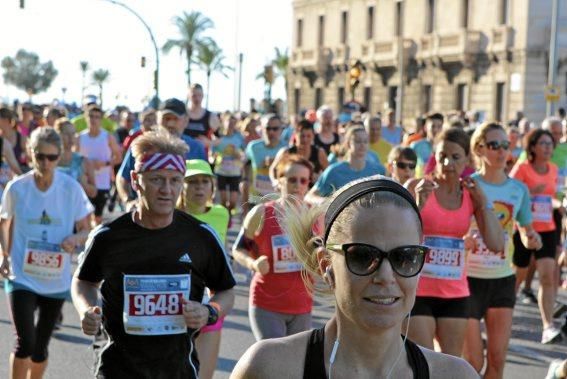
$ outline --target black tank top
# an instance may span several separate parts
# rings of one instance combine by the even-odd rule
[[[311,151],[310,155],[308,159],[313,165],[313,172],[315,173],[319,173],[323,170],[319,162],[318,147],[314,145],[311,146]],[[291,154],[297,154],[297,146],[292,146],[288,148],[287,152]]]
[[[308,340],[304,368],[303,379],[326,379],[328,376],[325,370],[324,343],[324,327],[312,331]],[[405,345],[408,361],[412,370],[414,379],[429,379],[429,367],[427,361],[420,348],[407,338]]]
[[[201,135],[205,136],[210,138],[210,128],[209,121],[211,113],[209,110],[205,110],[204,115],[198,119],[194,119],[190,118],[186,127],[184,131],[184,134],[188,135],[193,138],[196,138]]]
[[[329,155],[330,154],[331,146],[339,143],[340,142],[340,138],[338,134],[334,132],[334,137],[333,142],[327,144],[320,140],[319,134],[315,134],[314,144],[324,149],[327,155]]]

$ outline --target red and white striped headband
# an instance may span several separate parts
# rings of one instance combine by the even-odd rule
[[[169,153],[155,153],[153,154],[144,154],[141,159],[136,161],[135,168],[137,172],[141,172],[159,170],[171,170],[178,171],[185,174],[185,160],[183,156]]]

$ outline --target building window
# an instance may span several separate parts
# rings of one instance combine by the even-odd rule
[[[435,28],[435,9],[436,7],[435,0],[428,0],[427,7],[428,5],[427,14],[426,33],[430,34],[434,32]]]
[[[367,9],[367,39],[373,39],[374,35],[374,16],[375,10],[374,6],[369,6]]]
[[[348,31],[348,12],[344,10],[341,14],[341,39],[340,39],[342,44],[346,44],[347,43]]]
[[[394,34],[397,38],[401,35],[402,17],[402,3],[403,2],[399,1],[395,3],[395,23],[394,28],[395,26]]]
[[[495,119],[498,121],[503,121],[503,120],[505,113],[505,83],[503,82],[499,82],[497,83],[496,84],[496,88],[495,111]]]
[[[367,112],[371,112],[371,106],[372,100],[371,96],[372,90],[371,92],[371,87],[365,87],[364,90],[364,105],[366,109]]]
[[[297,23],[296,47],[300,47],[302,46],[303,34],[303,20],[298,18]]]
[[[397,109],[396,108],[397,98],[397,91],[398,87],[396,86],[390,86],[389,88],[388,103],[388,107],[393,110]]]
[[[318,46],[323,47],[324,45],[325,25],[325,17],[324,15],[320,15],[319,17],[318,32]]]
[[[343,87],[338,87],[337,102],[337,109],[338,109],[340,113],[342,109],[345,102],[345,88]]]
[[[499,24],[502,25],[507,25],[509,22],[509,0],[500,0],[499,20]]]
[[[469,0],[462,0],[463,4],[462,11],[462,15],[461,26],[464,28],[468,28],[469,26],[469,6],[470,8]]]
[[[316,88],[315,91],[315,109],[318,109],[322,104],[322,89],[320,88]]]
[[[423,88],[423,98],[422,111],[423,113],[427,113],[431,111],[433,98],[432,87],[431,85],[424,85]]]
[[[300,113],[301,102],[300,101],[300,90],[299,88],[295,88],[294,91],[294,103],[295,113],[298,114]]]
[[[457,94],[456,98],[457,100],[456,109],[462,111],[466,111],[468,108],[468,85],[466,84],[458,84],[457,87]]]

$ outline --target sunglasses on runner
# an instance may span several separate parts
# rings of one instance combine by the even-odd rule
[[[304,185],[305,185],[309,183],[309,179],[304,177],[296,178],[298,177],[286,177],[287,182],[291,184],[301,183],[299,184]]]
[[[265,127],[266,131],[273,132],[279,131],[281,129],[278,127],[266,127],[266,129]]]
[[[505,141],[487,141],[485,144],[489,149],[495,151],[500,149],[501,148],[504,150],[508,150],[510,146],[510,143],[511,142],[503,140]]]
[[[327,245],[327,248],[334,251],[341,251],[344,253],[347,267],[351,273],[360,276],[367,276],[372,274],[379,269],[384,259],[387,258],[394,272],[400,276],[408,278],[417,275],[422,269],[424,264],[425,258],[429,251],[428,247],[420,245],[411,245],[398,247],[386,252],[374,246],[361,243],[349,243],[340,245]]]
[[[394,161],[395,166],[400,169],[404,169],[408,168],[412,170],[414,170],[416,167],[416,163],[408,163],[396,161]]]
[[[39,153],[35,153],[35,156],[38,161],[42,161],[46,159],[51,162],[55,161],[59,158],[59,154],[49,154]]]

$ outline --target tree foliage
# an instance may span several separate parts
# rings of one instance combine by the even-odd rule
[[[92,74],[92,79],[95,85],[96,84],[99,88],[99,97],[101,106],[102,108],[103,100],[103,85],[108,81],[110,77],[110,73],[108,70],[102,69],[97,69],[99,70],[95,70]]]
[[[210,82],[210,78],[213,72],[218,72],[224,76],[228,77],[225,70],[233,70],[233,68],[224,64],[225,57],[221,48],[212,40],[208,44],[199,44],[195,63],[201,68],[206,71],[207,83],[207,107],[208,105]]]
[[[191,84],[191,66],[194,61],[194,53],[198,50],[199,46],[211,43],[212,39],[203,35],[206,31],[214,26],[213,22],[207,17],[200,12],[195,11],[190,13],[184,12],[182,16],[177,16],[173,18],[173,24],[176,25],[179,33],[179,38],[167,40],[162,49],[166,54],[174,48],[179,49],[181,55],[185,55],[187,63],[187,75],[188,83]]]
[[[58,73],[51,61],[44,62],[40,62],[39,56],[35,53],[21,49],[17,52],[15,57],[6,57],[1,61],[1,66],[4,70],[3,78],[6,84],[11,84],[18,88],[27,92],[31,96],[48,90]]]

